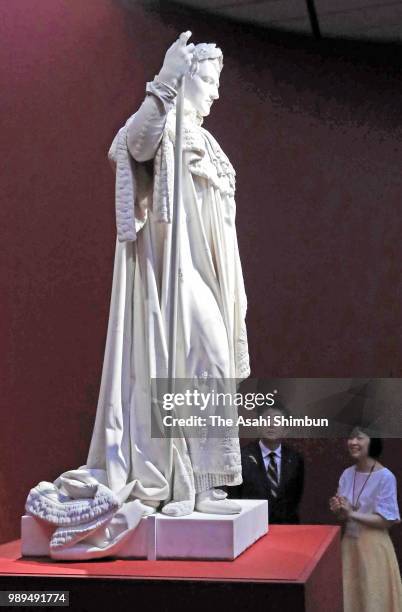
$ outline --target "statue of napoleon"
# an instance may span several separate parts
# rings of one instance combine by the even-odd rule
[[[222,51],[213,44],[188,44],[192,32],[184,32],[168,49],[160,72],[146,87],[146,96],[139,110],[131,116],[115,137],[108,155],[116,171],[116,202],[117,236],[111,304],[100,392],[94,429],[86,466],[63,473],[54,483],[40,482],[29,494],[25,508],[32,515],[53,525],[55,529],[50,542],[51,556],[56,559],[88,559],[114,554],[143,517],[159,510],[167,515],[178,516],[199,512],[229,514],[240,512],[242,508],[220,488],[242,483],[239,439],[230,428],[220,437],[206,435],[197,438],[185,435],[172,438],[153,438],[150,433],[151,379],[168,377],[168,329],[171,282],[172,212],[174,173],[176,96],[179,79],[185,77],[182,142],[182,211],[179,232],[179,262],[176,377],[190,379],[202,377],[240,380],[249,376],[249,359],[245,324],[246,300],[235,225],[235,172],[228,158],[214,138],[202,125],[218,95],[223,60]]]

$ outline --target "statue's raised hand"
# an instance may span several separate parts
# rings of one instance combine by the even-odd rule
[[[194,43],[187,44],[188,41],[192,34],[189,30],[182,33],[176,41],[170,46],[165,55],[164,62],[158,77],[162,81],[175,86],[177,85],[177,81],[188,72],[192,62],[194,50]]]

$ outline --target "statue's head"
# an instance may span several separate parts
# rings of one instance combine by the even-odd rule
[[[221,50],[213,43],[200,43],[194,47],[193,61],[190,71],[190,76],[186,78],[185,89],[185,97],[202,117],[208,116],[212,104],[219,96],[218,91],[220,74],[223,64],[223,55]]]

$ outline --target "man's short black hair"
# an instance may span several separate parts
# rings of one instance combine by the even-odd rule
[[[274,404],[272,405],[268,405],[260,406],[258,409],[258,415],[260,416],[267,412],[269,410],[275,410],[281,413],[285,418],[289,418],[291,416],[290,412],[286,407],[279,399],[275,398]]]

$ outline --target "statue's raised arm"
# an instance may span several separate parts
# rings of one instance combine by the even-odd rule
[[[141,106],[128,125],[127,142],[130,153],[136,161],[141,162],[153,159],[161,139],[168,112],[174,105],[177,92],[177,86],[180,78],[189,72],[193,60],[194,44],[186,44],[192,33],[188,31],[181,34],[177,40],[167,50],[161,70],[152,82],[148,83],[146,88],[147,94]]]

